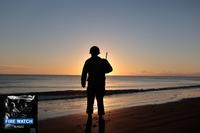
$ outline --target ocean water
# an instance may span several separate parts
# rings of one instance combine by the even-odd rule
[[[35,92],[42,92],[57,91],[78,90],[86,90],[83,88],[81,88],[80,81],[80,76],[57,76],[37,75],[0,75],[0,94],[10,93],[14,93]],[[155,88],[155,89],[171,87],[176,87],[187,86],[200,85],[200,77],[179,77],[157,76],[150,76],[152,77],[146,76],[107,76],[106,85],[106,89],[109,90],[117,90],[138,89],[148,89]]]
[[[127,93],[112,93],[112,95],[106,96],[104,100],[105,104],[105,110],[108,111],[114,109],[153,104],[159,104],[174,101],[180,100],[185,98],[189,98],[200,97],[200,77],[179,77],[157,76],[146,77],[144,76],[108,76],[106,82],[106,89],[111,91],[114,90],[120,90],[120,92],[126,92],[126,90],[139,90],[143,90],[138,93],[130,93],[130,91]],[[43,97],[49,97],[44,100],[39,99],[38,110],[39,120],[57,117],[64,116],[77,113],[84,113],[86,108],[86,97],[80,97],[80,96],[73,98],[66,98],[66,96],[63,98],[63,92],[72,92],[79,91],[75,95],[79,94],[81,90],[82,92],[86,88],[81,88],[80,81],[80,76],[58,76],[36,75],[0,75],[0,94],[23,93],[36,92],[45,96]],[[48,92],[57,92],[52,94],[50,97]],[[97,111],[97,107],[95,102],[94,110]],[[56,100],[51,97],[57,97]],[[56,93],[61,91],[62,93]],[[40,93],[44,91],[46,93]],[[66,94],[70,96],[70,93]],[[177,89],[172,89],[175,87]]]

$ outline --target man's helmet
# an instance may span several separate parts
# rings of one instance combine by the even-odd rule
[[[100,51],[98,47],[96,46],[92,46],[90,49],[90,54],[95,55],[101,54],[100,53]]]

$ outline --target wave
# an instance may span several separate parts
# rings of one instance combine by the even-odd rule
[[[37,95],[39,100],[39,101],[50,100],[67,99],[81,98],[86,97],[86,91],[84,90],[67,90],[65,91],[56,91],[38,92],[21,93],[17,93],[3,94],[1,95],[28,95],[26,94],[33,95]],[[187,86],[169,87],[158,88],[142,89],[136,89],[118,90],[106,90],[105,95],[109,96],[110,95],[122,94],[137,93],[147,92],[158,91],[170,90],[185,89],[200,89],[200,85],[190,85],[192,86]]]

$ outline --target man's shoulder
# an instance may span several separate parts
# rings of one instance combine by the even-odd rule
[[[91,58],[89,58],[84,62],[88,62],[91,61]]]
[[[107,63],[109,62],[105,59],[100,57],[93,58],[92,57],[88,58],[85,62],[85,64],[89,64],[94,62]]]
[[[96,60],[104,60],[102,58],[98,56],[98,57],[93,58],[93,57],[88,58],[86,61],[87,62],[93,61]]]
[[[87,64],[91,62],[92,60],[93,59],[89,58],[85,61],[85,64]]]

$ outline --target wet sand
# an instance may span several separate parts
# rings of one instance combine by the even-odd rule
[[[141,133],[194,133],[200,133],[200,98],[193,98],[191,99],[187,99],[175,102],[165,103],[166,104],[151,105],[132,107],[114,110],[108,111],[104,117],[104,121],[102,120],[99,121],[98,116],[94,113],[92,122],[87,120],[86,114],[80,114],[72,115],[44,120],[39,121],[39,133],[84,133],[87,126],[87,132],[98,133],[98,132],[113,133],[134,133],[132,132]]]

